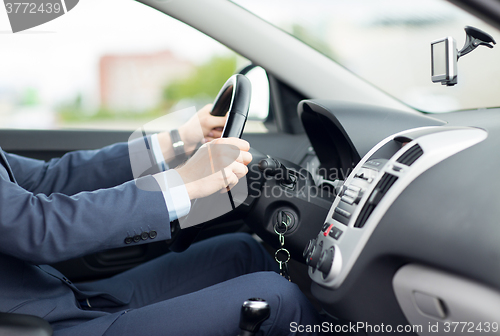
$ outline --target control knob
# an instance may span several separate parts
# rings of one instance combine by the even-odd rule
[[[330,272],[331,268],[333,264],[334,256],[334,248],[332,245],[332,247],[323,251],[317,265],[317,269],[324,274],[325,278]]]
[[[306,264],[315,268],[316,267],[321,255],[322,247],[322,242],[318,243],[320,244],[315,244],[313,245],[311,250],[307,256],[306,259]]]
[[[317,238],[313,238],[315,239],[311,239],[307,244],[303,252],[303,256],[306,260],[308,256],[313,249],[317,241]]]

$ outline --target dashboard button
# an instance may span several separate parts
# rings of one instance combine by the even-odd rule
[[[354,191],[348,188],[348,189],[345,190],[343,195],[345,195],[352,198],[356,199],[358,196],[359,192]]]
[[[321,231],[323,231],[323,232],[327,230],[329,228],[330,224],[326,222],[325,222],[323,226]]]
[[[366,180],[367,179],[364,175],[364,173],[360,173],[362,174],[357,174],[353,177],[357,178],[364,179]]]
[[[354,204],[355,198],[347,196],[348,195],[345,195],[341,197],[341,200],[350,205]]]
[[[380,162],[372,160],[368,161],[365,163],[371,165],[375,166],[379,166],[380,164]]]
[[[339,214],[347,218],[350,218],[351,215],[352,214],[347,211],[338,207],[334,209],[334,211]]]
[[[357,186],[352,185],[349,185],[348,187],[347,185],[347,189],[354,191],[354,192],[359,193],[361,190],[361,188]]]
[[[344,232],[336,227],[333,227],[330,231],[329,236],[335,239],[336,240],[338,240],[343,233]]]
[[[365,176],[364,173],[359,173],[361,174],[357,174],[353,177],[361,179],[367,182],[367,183],[371,183],[373,182],[373,178]]]
[[[328,236],[329,233],[334,224],[331,224],[324,233],[325,238],[327,236]]]
[[[341,224],[348,225],[350,219],[340,214],[336,211],[334,211],[334,213],[332,217],[335,220],[341,223]]]

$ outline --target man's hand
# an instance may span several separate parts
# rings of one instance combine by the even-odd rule
[[[224,117],[214,116],[210,114],[214,104],[208,104],[201,109],[187,122],[178,129],[182,140],[189,145],[196,144],[201,141],[199,131],[199,126],[201,126],[202,134],[205,143],[221,137],[223,128],[227,119],[227,115]]]
[[[250,147],[248,142],[244,140],[236,138],[219,138],[203,145],[189,161],[184,165],[176,169],[185,184],[190,199],[202,198],[210,195],[220,190],[224,190],[237,184],[238,180],[245,175],[248,171],[247,165],[251,162],[252,156],[248,151]]]
[[[200,109],[197,113],[178,129],[181,139],[184,143],[184,152],[189,155],[196,147],[198,143],[205,143],[221,137],[223,128],[227,119],[227,115],[223,117],[212,116],[211,113],[213,104],[209,104]],[[168,163],[175,155],[172,148],[172,143],[169,132],[162,132],[158,134],[158,138],[164,159]]]

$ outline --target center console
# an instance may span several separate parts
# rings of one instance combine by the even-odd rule
[[[440,127],[423,127],[401,132],[384,139],[365,155],[350,174],[332,205],[322,228],[316,237],[309,242],[304,251],[304,256],[309,267],[309,274],[312,280],[323,287],[334,289],[340,287],[356,262],[362,250],[386,212],[407,186],[428,169],[443,160],[485,139],[487,135],[485,131],[475,128],[438,126]]]

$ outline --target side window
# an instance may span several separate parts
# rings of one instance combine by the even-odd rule
[[[111,0],[102,1],[88,0],[81,2],[70,12],[63,17],[22,33],[0,35],[2,50],[0,57],[0,128],[51,129],[83,128],[87,129],[134,130],[146,123],[170,112],[193,106],[198,109],[213,101],[220,88],[229,77],[250,62],[206,35],[166,15],[135,1]],[[0,30],[8,31],[10,27],[0,22]]]

